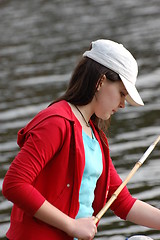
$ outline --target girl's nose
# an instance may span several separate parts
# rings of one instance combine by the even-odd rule
[[[120,108],[125,108],[125,97],[122,97],[121,100],[119,107]]]

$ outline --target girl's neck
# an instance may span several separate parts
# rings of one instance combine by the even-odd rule
[[[91,117],[93,113],[92,114],[91,108],[89,104],[88,105],[78,106],[76,104],[76,106],[70,103],[68,103],[70,106],[72,110],[72,111],[80,123],[84,132],[92,138],[92,133],[91,128],[89,124],[90,117]]]

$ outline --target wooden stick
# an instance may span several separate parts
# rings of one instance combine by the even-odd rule
[[[113,194],[106,204],[105,205],[96,216],[95,219],[95,224],[98,223],[98,222],[106,212],[111,205],[116,199],[125,186],[126,186],[129,181],[139,168],[144,162],[153,150],[157,144],[160,140],[160,134],[155,141],[151,144],[145,152],[140,159],[135,165],[124,181],[117,189]]]
[[[102,217],[108,209],[118,196],[123,189],[127,184],[132,177],[139,168],[144,162],[153,150],[157,144],[160,140],[160,135],[149,147],[145,152],[138,162],[135,165],[124,181],[113,194],[106,204],[105,205],[96,216],[95,221],[96,224]]]

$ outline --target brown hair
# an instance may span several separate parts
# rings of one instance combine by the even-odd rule
[[[85,105],[91,102],[94,96],[97,89],[97,84],[99,80],[102,75],[106,75],[107,79],[113,82],[121,80],[118,74],[102,65],[87,57],[83,57],[78,64],[75,69],[70,80],[68,87],[66,91],[62,96],[52,103],[50,105],[61,100],[65,100],[70,103],[75,105],[79,105],[80,106]],[[107,130],[108,126],[108,121],[106,121],[99,119],[94,113],[91,118],[94,124],[97,128],[101,128],[103,130]]]

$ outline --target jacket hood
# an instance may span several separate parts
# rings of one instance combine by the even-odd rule
[[[61,101],[56,103],[55,103],[43,110],[38,113],[26,126],[18,131],[17,143],[21,149],[24,144],[26,139],[26,137],[27,133],[35,127],[40,123],[50,117],[55,116],[59,116],[65,118],[70,121],[72,122],[76,121],[74,119],[73,113],[68,103],[64,100]]]

